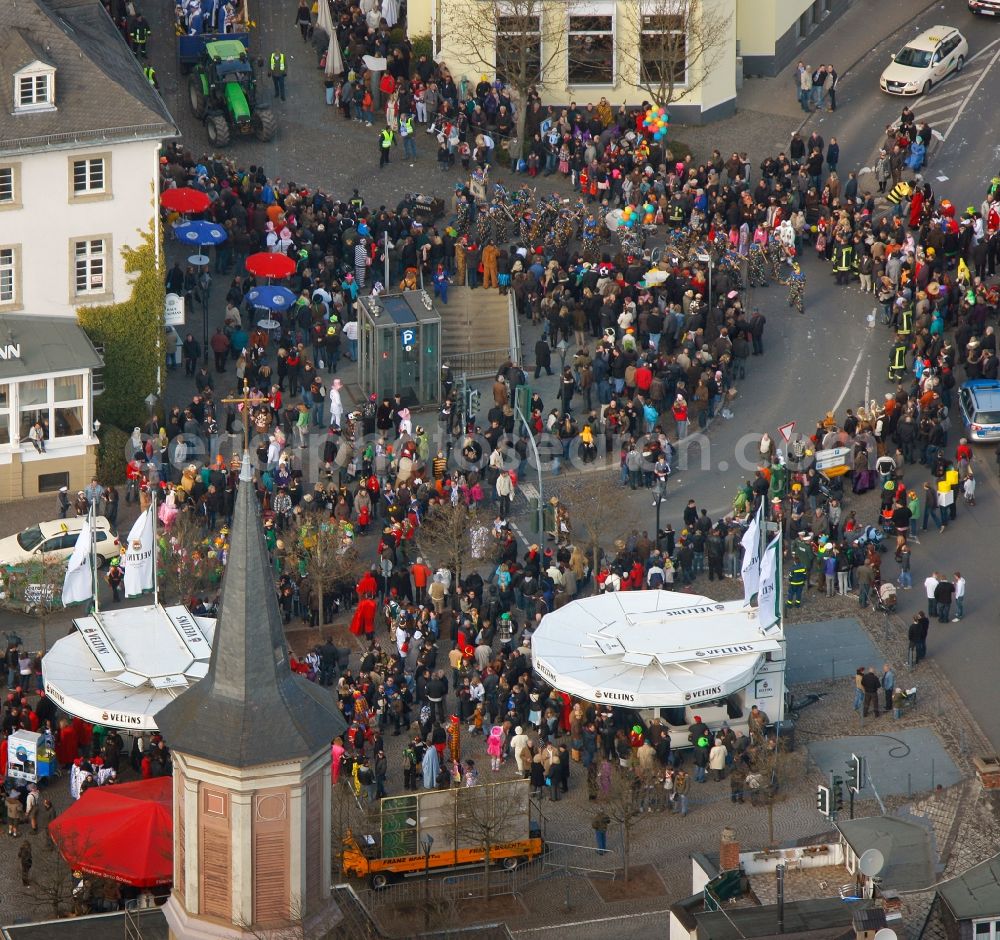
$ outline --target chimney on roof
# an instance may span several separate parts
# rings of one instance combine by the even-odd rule
[[[736,838],[736,831],[729,826],[722,829],[720,845],[720,860],[719,865],[720,871],[740,869],[740,845]]]

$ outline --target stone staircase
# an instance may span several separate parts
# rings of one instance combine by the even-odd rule
[[[442,363],[449,365],[453,376],[464,374],[469,378],[485,377],[496,374],[496,370],[509,358],[512,339],[510,335],[509,314],[510,295],[502,295],[495,289],[452,287],[449,291],[448,304],[435,303],[435,309],[441,317]]]

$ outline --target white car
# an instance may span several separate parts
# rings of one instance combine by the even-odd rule
[[[0,540],[0,566],[16,566],[48,556],[67,560],[72,553],[86,517],[77,517],[43,522]],[[98,563],[102,565],[111,559],[120,556],[120,544],[105,516],[97,516],[95,520],[95,540]]]
[[[953,71],[961,73],[968,55],[968,42],[956,28],[945,26],[935,26],[916,36],[894,56],[892,62],[882,73],[880,83],[882,90],[893,95],[913,96],[928,93],[932,87]]]

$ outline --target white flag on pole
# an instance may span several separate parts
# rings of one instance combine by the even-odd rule
[[[89,516],[84,523],[67,566],[62,593],[62,599],[64,606],[84,601],[92,598],[94,592],[92,563],[92,532],[91,521]]]
[[[124,575],[125,597],[134,597],[153,589],[155,536],[152,505],[136,519],[129,534],[124,561]]]
[[[776,535],[766,547],[761,561],[758,597],[759,625],[762,629],[767,629],[779,621],[780,617],[780,586],[778,582],[778,561],[780,549],[780,535]]]
[[[760,529],[763,501],[740,542],[744,550],[741,574],[744,585],[744,603],[749,605],[752,598],[758,591],[760,576],[761,550],[760,543]]]

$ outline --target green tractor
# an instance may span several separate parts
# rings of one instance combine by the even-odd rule
[[[204,122],[209,140],[213,147],[220,148],[227,146],[232,136],[254,134],[261,141],[269,141],[274,137],[277,127],[275,115],[267,103],[260,100],[255,72],[243,43],[235,40],[221,40],[206,43],[203,57],[190,73],[188,85],[190,105],[193,115]]]

